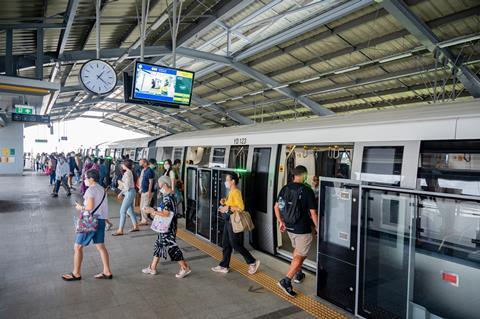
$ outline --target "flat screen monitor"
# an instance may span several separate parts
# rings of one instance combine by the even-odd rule
[[[135,62],[132,97],[133,99],[178,105],[190,106],[191,100],[194,77],[194,72],[172,68],[157,65],[141,62]]]
[[[133,76],[128,74],[129,73],[125,72],[123,74],[124,97],[124,99],[125,103],[141,105],[153,106],[158,107],[179,108],[179,105],[170,104],[144,100],[132,99],[131,95],[132,93],[132,88]]]

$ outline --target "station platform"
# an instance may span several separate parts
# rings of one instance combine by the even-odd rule
[[[78,282],[64,282],[60,275],[72,270],[74,230],[73,226],[74,202],[82,198],[78,191],[74,191],[71,197],[67,197],[61,190],[58,198],[52,198],[47,176],[41,176],[31,172],[25,172],[23,177],[0,177],[0,296],[0,318],[233,318],[352,318],[352,316],[331,304],[315,297],[315,275],[310,273],[302,284],[293,286],[300,294],[295,299],[285,296],[276,285],[276,281],[287,271],[288,263],[257,251],[252,252],[262,263],[260,270],[257,274],[250,276],[244,263],[236,254],[232,263],[232,271],[225,275],[211,272],[210,268],[216,265],[221,254],[220,249],[179,228],[178,241],[193,271],[188,277],[181,279],[174,278],[178,268],[176,263],[162,260],[156,276],[142,274],[141,269],[146,267],[151,260],[155,233],[146,227],[140,232],[120,237],[110,237],[111,231],[106,234],[106,245],[109,252],[114,279],[110,281],[97,280],[92,277],[101,270],[101,261],[96,249],[90,246],[85,249],[82,270],[82,280]],[[117,227],[119,216],[119,203],[111,196],[109,202],[110,221]]]

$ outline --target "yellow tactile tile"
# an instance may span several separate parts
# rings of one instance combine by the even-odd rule
[[[265,273],[260,271],[253,275],[249,275],[247,271],[247,264],[232,256],[230,265],[232,270],[233,269],[264,287],[275,294],[307,312],[317,318],[333,319],[342,318],[347,318],[346,316],[319,302],[313,298],[297,291],[298,295],[294,298],[287,296],[277,285],[277,280],[271,277]],[[215,259],[221,260],[222,256],[221,250],[216,246],[198,238],[189,232],[179,229],[177,232],[177,236],[191,245],[203,251]]]

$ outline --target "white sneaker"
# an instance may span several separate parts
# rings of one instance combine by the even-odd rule
[[[152,270],[149,265],[147,268],[142,269],[142,273],[146,274],[155,275],[157,274],[157,271],[156,270]]]
[[[186,268],[181,268],[179,272],[174,276],[177,278],[183,278],[189,275],[192,271],[190,268],[190,267]]]
[[[229,272],[229,269],[221,266],[215,266],[217,267],[212,267],[211,270],[215,272],[224,273],[225,273],[225,274]]]
[[[257,272],[260,265],[260,261],[258,260],[256,260],[255,263],[249,265],[248,273],[251,275],[255,274]]]

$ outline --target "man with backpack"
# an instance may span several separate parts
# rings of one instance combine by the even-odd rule
[[[274,208],[275,213],[279,226],[281,232],[287,232],[294,249],[293,254],[293,258],[286,276],[278,282],[278,286],[286,293],[290,296],[295,297],[296,293],[293,289],[291,281],[298,283],[302,282],[305,276],[301,271],[303,263],[310,249],[313,238],[314,227],[318,230],[318,217],[316,209],[317,205],[315,199],[315,195],[311,188],[304,184],[308,176],[306,167],[299,165],[293,169],[293,182],[286,185],[281,190]]]

